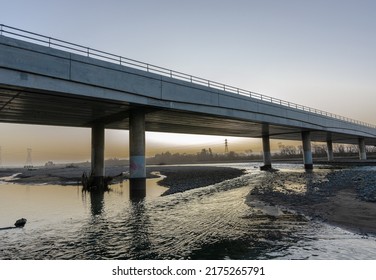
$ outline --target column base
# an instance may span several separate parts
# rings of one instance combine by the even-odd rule
[[[312,170],[313,168],[313,164],[304,164],[304,168],[307,170]]]
[[[108,177],[102,176],[90,176],[88,177],[85,172],[82,176],[82,181],[83,191],[94,192],[101,192],[108,191],[108,184],[109,180]]]
[[[272,165],[270,164],[265,164],[267,165],[260,166],[260,170],[263,171],[269,171],[273,170]]]
[[[146,178],[130,178],[129,181],[130,200],[135,201],[141,200],[146,197]]]

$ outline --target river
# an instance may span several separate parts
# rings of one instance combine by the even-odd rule
[[[129,201],[128,182],[112,185],[112,191],[99,196],[93,196],[82,192],[80,186],[36,185],[22,185],[16,183],[0,183],[0,228],[9,226],[22,216],[29,221],[23,229],[0,230],[0,259],[203,259],[371,259],[375,259],[376,237],[357,234],[290,212],[283,211],[275,206],[267,206],[260,202],[247,203],[247,195],[265,174],[257,169],[254,164],[226,164],[226,166],[247,169],[247,175],[206,187],[166,196],[159,196],[167,189],[156,184],[159,179],[149,179],[147,183],[147,197],[140,201]],[[299,172],[304,172],[300,166],[280,165],[280,169],[295,169]]]

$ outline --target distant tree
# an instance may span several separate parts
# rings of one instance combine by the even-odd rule
[[[249,150],[245,150],[245,155],[247,156],[251,156],[253,154],[253,150],[251,149],[247,149]]]
[[[298,145],[297,148],[298,154],[301,155],[303,154],[303,146],[302,145]]]
[[[351,154],[358,153],[358,146],[356,145],[347,145],[346,148],[346,153]]]
[[[212,158],[213,158],[213,153],[211,148],[209,148],[209,157]]]
[[[366,146],[366,152],[369,153],[376,153],[376,146]]]
[[[229,159],[234,159],[238,157],[237,153],[233,151],[230,151],[227,155]]]
[[[326,156],[327,154],[326,145],[324,144],[313,144],[312,147],[312,151],[314,155],[319,156]]]
[[[342,156],[346,154],[346,150],[344,145],[342,144],[336,144],[333,149],[334,153],[338,154],[338,155]]]
[[[279,144],[280,154],[283,157],[289,157],[297,155],[297,148],[295,146],[291,145],[285,145],[281,143]]]

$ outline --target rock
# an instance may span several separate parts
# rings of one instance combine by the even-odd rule
[[[18,220],[17,220],[14,225],[16,226],[14,227],[22,227],[20,228],[24,227],[25,223],[26,225],[27,219],[23,218],[22,218]]]

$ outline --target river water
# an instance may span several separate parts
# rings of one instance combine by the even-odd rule
[[[18,218],[25,217],[28,221],[24,229],[0,230],[0,259],[340,259],[376,259],[376,237],[359,235],[300,215],[284,211],[274,206],[267,206],[260,202],[249,203],[246,196],[265,174],[250,164],[227,164],[226,166],[244,168],[249,172],[244,176],[206,187],[166,196],[160,196],[166,189],[155,184],[160,179],[149,179],[147,187],[147,197],[141,201],[130,201],[127,182],[111,186],[113,191],[98,197],[83,193],[80,186],[32,185],[22,185],[15,183],[0,183],[0,227],[11,226]],[[299,172],[305,172],[299,167],[281,164],[280,169],[295,169]]]

